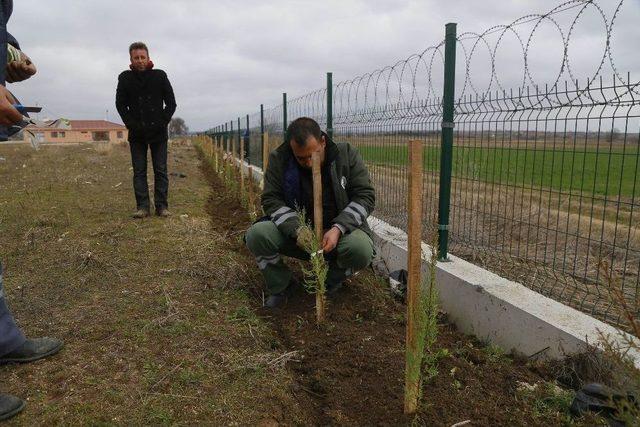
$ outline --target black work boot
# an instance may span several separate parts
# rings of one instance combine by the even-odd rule
[[[283,292],[282,292],[270,295],[265,299],[264,306],[268,308],[275,308],[281,305],[286,302],[287,298],[286,291],[285,291]]]
[[[35,361],[57,353],[63,346],[63,341],[54,338],[42,337],[43,338],[27,339],[24,344],[17,349],[0,357],[0,364],[15,363],[25,363]]]
[[[327,283],[326,286],[325,292],[328,297],[332,297],[336,295],[343,286],[343,281],[336,283]]]
[[[23,400],[10,394],[0,393],[0,421],[6,420],[12,417],[17,414],[23,410],[26,404]]]
[[[285,290],[275,294],[268,295],[264,302],[264,306],[268,308],[275,308],[280,306],[285,303],[290,295],[291,291],[294,287],[298,285],[297,279],[292,278],[289,283]]]
[[[170,211],[166,208],[165,207],[161,207],[156,209],[156,215],[163,218],[167,218],[167,217],[171,216],[171,215]]]
[[[149,209],[148,209],[140,208],[142,209],[137,209],[132,215],[133,218],[136,219],[140,219],[151,216],[150,215],[150,213]]]

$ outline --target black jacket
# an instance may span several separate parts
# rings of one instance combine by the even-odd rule
[[[119,75],[116,96],[116,107],[125,125],[129,131],[129,138],[131,142],[140,139],[154,140],[161,137],[166,138],[167,132],[167,126],[176,109],[176,103],[172,88],[165,71],[152,69],[141,72],[129,70],[123,72]]]
[[[338,213],[331,223],[336,224],[347,233],[359,228],[371,237],[373,236],[366,219],[375,208],[375,191],[371,182],[368,170],[356,148],[347,143],[335,143],[325,134],[327,140],[326,155],[328,164],[324,170],[329,170],[331,186],[335,200],[335,208]],[[262,206],[267,218],[273,221],[283,235],[296,238],[296,231],[300,224],[295,211],[297,206],[304,206],[301,202],[300,179],[297,173],[296,162],[289,144],[284,143],[270,153],[268,166],[265,175],[264,190],[262,194]]]

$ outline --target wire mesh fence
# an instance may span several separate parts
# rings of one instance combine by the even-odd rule
[[[377,191],[376,216],[406,231],[407,144],[410,139],[424,140],[424,223],[431,230],[439,223],[440,186],[451,186],[449,240],[450,252],[608,322],[621,326],[621,316],[609,297],[611,286],[619,287],[640,316],[640,238],[638,169],[640,160],[640,84],[637,64],[623,61],[624,73],[616,60],[616,23],[629,18],[623,2],[572,0],[543,13],[528,15],[479,33],[465,32],[456,36],[456,73],[445,77],[445,40],[400,62],[296,97],[248,117],[249,162],[261,168],[264,134],[272,145],[282,143],[285,124],[302,115],[316,119],[324,128],[331,118],[334,139],[355,145],[366,162]],[[451,181],[441,182],[444,80],[455,81],[454,121]],[[222,125],[211,130],[218,138],[229,138],[229,129]],[[580,32],[590,35],[587,42]]]

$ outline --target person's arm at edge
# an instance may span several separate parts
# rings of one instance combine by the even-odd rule
[[[7,51],[5,49],[0,52],[0,61],[1,79],[0,83],[2,86],[0,90],[0,124],[9,125],[17,123],[22,120],[22,114],[18,112],[12,104],[15,103],[15,99],[11,95],[4,85],[5,85],[7,58]],[[17,40],[6,31],[6,24],[11,14],[12,8],[12,2],[11,2],[8,9],[1,11],[0,30],[4,32],[8,42],[12,42],[17,44]],[[3,12],[7,11],[7,17]]]

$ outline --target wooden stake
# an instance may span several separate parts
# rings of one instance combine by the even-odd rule
[[[233,138],[230,149],[230,155],[231,153],[230,160],[231,160],[230,164],[231,168],[231,179],[234,180],[235,178],[236,157],[235,152],[235,148],[236,142],[235,138]]]
[[[409,144],[409,164],[408,222],[408,256],[407,319],[406,342],[405,389],[404,414],[412,414],[416,411],[420,394],[422,354],[419,350],[418,335],[417,327],[421,326],[417,322],[421,305],[420,299],[421,291],[421,274],[422,206],[423,158],[422,141],[412,140]]]
[[[217,153],[218,151],[218,160],[219,164],[218,173],[220,174],[223,172],[224,168],[224,158],[222,150],[223,144],[223,139],[221,136],[218,140]]]
[[[248,210],[250,214],[254,212],[256,210],[254,204],[254,199],[253,178],[253,171],[252,166],[249,166],[248,169]]]
[[[219,171],[219,163],[218,156],[219,152],[218,147],[218,137],[215,137],[213,149],[214,151],[214,158],[215,172],[218,173]]]
[[[314,225],[317,241],[322,242],[323,232],[323,217],[322,194],[321,161],[320,155],[317,151],[312,154],[312,166],[313,188],[314,210]],[[318,290],[316,290],[316,311],[317,323],[320,324],[324,322],[325,318],[325,295]],[[315,256],[323,256],[319,254]]]
[[[264,132],[263,151],[263,165],[262,169],[263,173],[263,179],[261,183],[261,189],[264,189],[264,180],[266,176],[266,170],[267,170],[270,151],[269,148],[270,148],[269,141],[269,136],[268,132]]]
[[[241,200],[245,193],[244,182],[244,138],[241,138],[240,143],[239,159],[240,181],[240,190]]]

